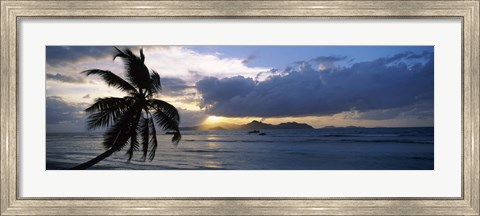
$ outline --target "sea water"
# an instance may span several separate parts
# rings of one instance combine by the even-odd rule
[[[171,169],[192,170],[228,169],[235,170],[430,170],[434,169],[434,128],[333,128],[331,129],[273,130],[261,130],[266,135],[261,135],[242,130],[235,131],[231,130],[206,131],[188,130],[182,131],[182,139],[178,146],[171,145],[171,135],[157,134],[158,146],[155,157],[152,162],[143,160],[141,151],[135,152],[131,161],[127,161],[126,150],[117,152],[89,169],[136,169],[159,170]],[[47,133],[46,140],[46,166],[47,170],[56,169],[67,169],[92,159],[106,150],[102,147],[103,133],[90,132],[92,133]]]

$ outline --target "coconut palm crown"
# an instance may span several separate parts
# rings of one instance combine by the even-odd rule
[[[103,146],[107,149],[104,153],[91,160],[77,166],[71,169],[85,169],[95,164],[116,152],[128,147],[127,153],[129,162],[132,159],[134,152],[141,149],[144,160],[148,159],[153,161],[158,144],[156,134],[156,125],[162,129],[173,134],[172,143],[176,146],[181,139],[179,127],[180,117],[176,108],[172,105],[162,100],[156,99],[153,97],[160,92],[161,88],[160,75],[156,72],[148,69],[144,64],[145,58],[143,53],[143,49],[140,49],[140,57],[136,56],[130,49],[121,50],[115,47],[116,53],[112,59],[121,58],[125,66],[125,74],[126,80],[107,70],[93,69],[80,72],[87,76],[94,75],[100,76],[108,85],[116,88],[128,94],[123,98],[111,97],[97,98],[93,104],[85,110],[89,115],[87,119],[87,128],[91,130],[104,127],[108,128],[104,135]]]

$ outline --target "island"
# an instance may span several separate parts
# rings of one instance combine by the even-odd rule
[[[305,123],[290,122],[282,123],[277,125],[265,123],[255,120],[249,123],[241,125],[222,122],[213,124],[206,124],[190,127],[183,127],[179,129],[184,130],[255,130],[286,129],[314,129],[313,127]]]

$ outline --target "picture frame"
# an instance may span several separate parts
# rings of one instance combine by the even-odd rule
[[[0,215],[105,215],[110,214],[123,215],[361,215],[480,215],[479,185],[480,104],[479,29],[479,1],[385,1],[381,0],[377,1],[17,1],[1,0],[1,25],[0,124],[1,156],[0,169],[1,174],[0,187]],[[18,60],[19,56],[18,43],[18,21],[22,19],[33,19],[37,17],[72,18],[86,19],[91,17],[98,18],[113,18],[118,17],[131,18],[140,17],[153,18],[158,17],[179,18],[183,17],[196,18],[300,18],[308,19],[315,18],[345,18],[349,19],[374,18],[462,18],[462,153],[462,198],[308,198],[296,197],[274,198],[120,198],[23,198],[18,195],[18,179],[19,138],[20,134],[18,122],[19,97]]]

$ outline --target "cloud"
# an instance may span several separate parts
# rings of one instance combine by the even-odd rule
[[[203,100],[200,105],[202,107],[214,107],[221,104],[227,103],[231,100],[235,100],[235,98],[240,98],[245,96],[252,91],[255,87],[255,81],[251,78],[245,78],[241,76],[235,76],[237,77],[224,78],[220,80],[214,77],[208,77],[201,80],[196,83],[197,90],[202,93]]]
[[[242,60],[243,65],[244,64],[247,64],[253,60],[257,58],[257,56],[253,54],[246,57],[246,58]]]
[[[81,83],[85,81],[85,79],[80,77],[76,77],[68,75],[64,75],[57,73],[56,74],[50,73],[46,73],[46,79],[49,80],[53,80],[70,83]]]
[[[186,47],[178,46],[144,46],[144,53],[146,57],[145,63],[149,68],[158,72],[162,78],[167,77],[173,77],[181,79],[189,85],[194,85],[196,81],[208,76],[225,77],[240,75],[247,77],[254,77],[260,72],[269,70],[272,68],[256,67],[250,67],[245,64],[244,58],[230,57],[226,57],[219,53],[209,53],[211,54],[200,53]],[[47,46],[46,51],[46,68],[48,79],[63,82],[79,82],[83,80],[99,80],[98,76],[86,79],[78,74],[82,71],[95,68],[109,70],[121,76],[124,74],[124,66],[120,59],[112,61],[115,51],[112,46]],[[139,55],[139,46],[128,46],[137,55]],[[246,58],[252,59],[255,57],[251,56]],[[126,47],[118,47],[121,49]]]
[[[262,72],[257,73],[257,75],[255,77],[255,81],[258,82],[264,80],[270,76],[277,74],[281,73],[279,72],[282,72],[277,69],[270,69],[270,70]]]
[[[189,85],[183,80],[179,78],[167,77],[163,77],[161,78],[162,88],[162,94],[168,95],[171,96],[180,96],[185,94],[185,90],[190,89],[195,87],[191,85]]]
[[[429,102],[428,100],[424,102],[419,102],[409,106],[397,108],[385,109],[370,110],[363,112],[353,111],[345,113],[345,119],[358,120],[385,120],[397,118],[405,119],[428,120],[433,120],[434,116],[433,107],[433,101]]]
[[[345,56],[319,56],[317,57],[309,60],[293,62],[288,68],[284,71],[289,72],[294,69],[301,70],[301,71],[306,70],[302,67],[311,67],[308,69],[314,69],[319,71],[323,71],[329,69],[335,68],[337,62],[345,61],[348,58]]]
[[[337,62],[346,60],[348,58],[345,56],[319,56],[319,57],[312,59],[308,62],[315,63],[317,66],[318,64],[318,70],[322,71],[328,69],[334,68],[335,67],[335,63]]]
[[[205,121],[207,119],[208,115],[203,111],[195,111],[179,108],[177,109],[181,118],[180,125],[182,127],[191,126],[195,126],[199,125]]]
[[[417,54],[408,52],[399,54],[388,58],[382,58],[371,61],[354,63],[349,67],[335,67],[322,70],[312,66],[312,61],[298,62],[296,66],[288,68],[282,73],[270,75],[266,80],[256,83],[251,78],[240,76],[225,78],[217,78],[209,77],[196,82],[197,89],[202,97],[200,105],[205,108],[209,114],[222,116],[235,117],[251,116],[260,117],[309,116],[315,115],[317,116],[332,115],[353,110],[361,113],[376,110],[397,109],[403,107],[415,108],[417,104],[427,104],[425,109],[431,113],[433,112],[433,53],[428,52]],[[315,58],[315,61],[328,60],[335,61],[347,58],[345,57]],[[399,115],[400,110],[395,115],[386,113],[384,118],[392,118]]]
[[[224,57],[220,54],[216,53],[208,54],[200,53],[185,47],[177,46],[173,46],[168,49],[153,49],[149,47],[145,47],[145,54],[146,58],[145,62],[148,67],[157,71],[163,77],[176,77],[182,79],[191,85],[203,77],[212,76],[220,78],[233,76],[237,75],[241,75],[245,77],[255,77],[260,72],[269,70],[272,68],[262,67],[251,67],[247,66],[242,58]]]
[[[46,61],[47,65],[54,66],[61,66],[70,63],[74,63],[83,59],[88,58],[98,59],[113,55],[114,49],[112,46],[46,46]]]
[[[86,107],[86,104],[79,103],[79,104],[68,103],[60,97],[56,96],[50,96],[46,98],[46,120],[47,124],[54,124],[83,123],[85,115],[83,111]]]
[[[348,56],[321,56],[314,58],[309,61],[324,62],[333,62],[342,61],[348,58],[346,57]]]

